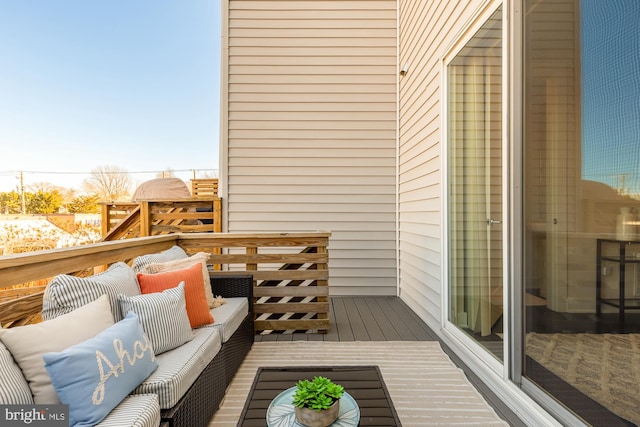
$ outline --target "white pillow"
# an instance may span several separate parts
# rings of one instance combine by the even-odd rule
[[[137,314],[144,331],[151,342],[155,354],[157,355],[177,347],[192,339],[193,335],[186,309],[186,302],[184,292],[184,281],[176,287],[159,292],[130,297],[119,295],[118,299],[122,312],[126,315],[129,311]]]
[[[211,287],[209,274],[206,262],[210,257],[210,253],[200,252],[188,258],[181,259],[158,263],[157,262],[151,263],[144,267],[140,272],[144,274],[153,274],[170,271],[181,270],[192,266],[197,263],[201,263],[203,276],[205,295],[209,308],[214,308],[215,302]]]
[[[100,332],[114,324],[108,296],[104,295],[94,301],[67,314],[62,315],[54,319],[35,324],[0,330],[0,338],[20,367],[33,395],[35,404],[59,404],[60,401],[49,376],[44,366],[42,355],[48,352],[58,352],[93,337]]]
[[[166,250],[159,253],[150,254],[137,257],[133,260],[132,265],[133,270],[137,273],[142,271],[144,267],[152,263],[158,263],[181,259],[187,258],[188,256],[184,250],[176,245]]]
[[[113,315],[115,321],[123,320],[124,316],[120,311],[116,296],[123,294],[128,296],[139,295],[140,291],[134,271],[126,263],[118,262],[112,265],[104,272],[84,278],[64,274],[54,277],[45,289],[42,306],[42,320],[49,320],[70,312],[94,300],[103,295],[108,295]]]

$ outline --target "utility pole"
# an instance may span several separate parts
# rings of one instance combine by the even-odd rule
[[[20,183],[21,203],[21,212],[23,215],[26,214],[25,192],[24,189],[24,176],[23,171],[20,171]]]

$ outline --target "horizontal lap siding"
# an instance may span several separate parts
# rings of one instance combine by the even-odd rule
[[[333,295],[396,295],[395,226],[396,154],[396,2],[387,0],[355,1],[328,0],[230,1],[228,13],[227,105],[225,157],[227,162],[226,176],[227,228],[231,232],[330,230],[330,288]]]
[[[400,41],[399,64],[407,64],[408,70],[399,83],[399,254],[401,298],[434,330],[439,330],[443,307],[441,301],[444,277],[441,272],[442,261],[446,255],[441,253],[442,216],[443,204],[441,195],[443,178],[441,155],[445,155],[442,137],[443,133],[442,100],[445,94],[442,85],[442,61],[447,51],[483,2],[478,0],[466,1],[439,0],[426,2],[422,0],[400,0]]]

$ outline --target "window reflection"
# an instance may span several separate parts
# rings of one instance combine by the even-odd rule
[[[524,374],[593,425],[612,425],[629,422],[640,424],[640,300],[640,242],[640,220],[640,2],[633,0],[598,1],[529,0],[525,2],[524,182],[526,347]],[[602,302],[597,300],[598,283]]]

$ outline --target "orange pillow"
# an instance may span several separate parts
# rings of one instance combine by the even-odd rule
[[[181,281],[185,283],[184,289],[185,295],[187,314],[192,328],[213,323],[214,321],[213,317],[210,313],[204,290],[204,284],[201,263],[197,263],[188,268],[160,273],[152,274],[137,273],[137,277],[142,294],[161,292],[167,289],[177,287]]]

